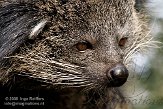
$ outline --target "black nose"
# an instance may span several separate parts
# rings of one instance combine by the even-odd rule
[[[109,80],[109,85],[111,85],[113,87],[118,87],[124,84],[127,80],[129,73],[128,75],[128,70],[126,68],[123,64],[117,64],[117,65],[108,71],[107,72],[107,76]]]

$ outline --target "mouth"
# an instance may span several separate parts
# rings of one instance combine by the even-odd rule
[[[127,79],[125,78],[118,78],[114,79],[110,79],[109,86],[110,87],[119,87],[126,83]]]

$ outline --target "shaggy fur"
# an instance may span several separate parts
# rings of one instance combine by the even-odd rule
[[[27,97],[32,96],[37,96],[45,98],[45,105],[40,108],[65,109],[126,109],[130,105],[125,102],[122,94],[117,88],[113,88],[106,76],[106,72],[118,63],[123,63],[124,65],[129,67],[131,63],[133,54],[142,50],[152,44],[151,38],[147,33],[146,23],[139,18],[144,17],[136,12],[134,7],[135,3],[134,0],[2,0],[0,6],[0,62],[1,70],[0,74],[2,101],[7,96],[23,96]],[[81,51],[77,50],[76,44],[82,41],[87,41],[91,44],[91,48]]]

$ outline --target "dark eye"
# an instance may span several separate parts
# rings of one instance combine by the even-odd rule
[[[92,44],[87,41],[82,41],[80,42],[79,42],[76,44],[76,48],[80,51],[84,51],[88,49],[92,49]]]
[[[118,44],[121,48],[125,46],[126,43],[128,38],[126,37],[122,38],[121,38]]]

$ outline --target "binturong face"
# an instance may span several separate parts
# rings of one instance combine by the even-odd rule
[[[133,43],[136,41],[140,41],[142,33],[141,28],[139,25],[138,18],[134,8],[134,0],[72,0],[68,1],[58,0],[49,0],[46,3],[41,0],[33,4],[38,11],[39,22],[31,29],[30,38],[34,38],[37,36],[36,40],[33,45],[29,47],[27,46],[25,51],[18,53],[14,56],[12,58],[13,63],[11,67],[10,73],[14,71],[21,76],[29,77],[37,81],[37,80],[51,85],[54,87],[84,87],[96,88],[99,87],[118,87],[124,84],[127,80],[129,73],[127,67],[130,61],[130,56],[135,52],[132,50],[136,50],[140,48],[135,48],[138,43]]]

